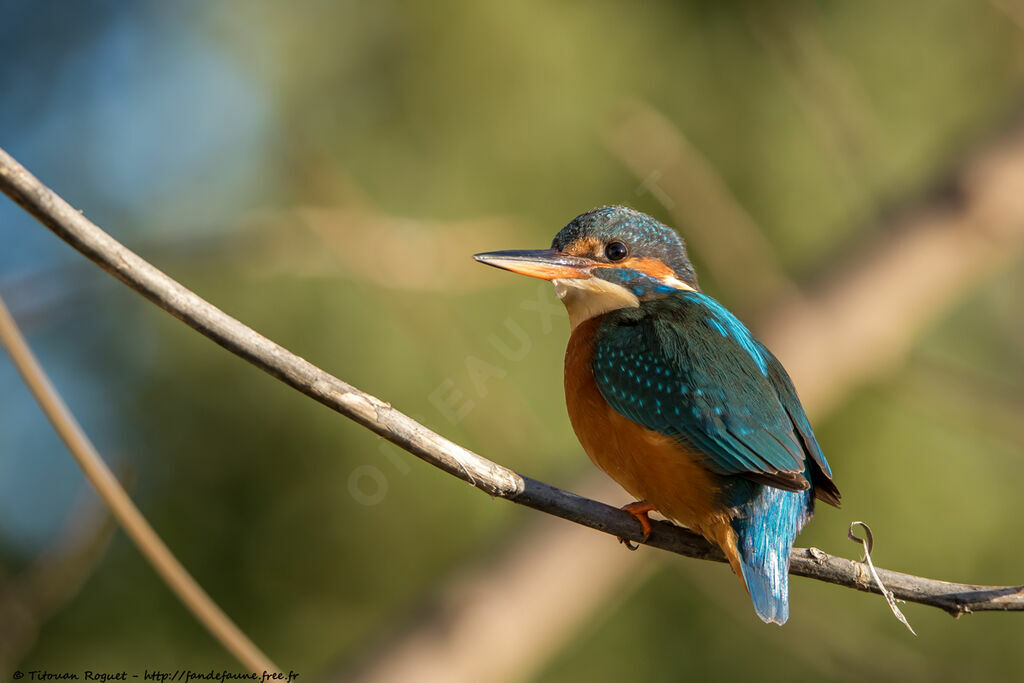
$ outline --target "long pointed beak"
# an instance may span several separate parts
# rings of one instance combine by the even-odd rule
[[[583,257],[566,254],[554,249],[545,250],[511,250],[482,253],[474,255],[475,260],[485,264],[517,273],[548,280],[592,277],[590,271],[597,263],[593,260]]]

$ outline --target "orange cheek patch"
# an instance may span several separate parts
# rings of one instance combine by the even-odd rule
[[[674,271],[659,260],[641,257],[630,257],[614,265],[630,268],[640,271],[660,281],[677,278]]]

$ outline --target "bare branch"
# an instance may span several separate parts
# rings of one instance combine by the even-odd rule
[[[324,405],[344,415],[422,459],[485,492],[612,535],[641,540],[640,526],[628,513],[523,476],[447,440],[382,401],[351,386],[274,343],[199,297],[117,242],[34,177],[4,151],[0,149],[0,189],[69,244],[143,296],[225,348]],[[1024,610],[1024,586],[980,586],[950,583],[881,569],[877,572],[896,598],[938,607],[954,615],[981,610]],[[878,592],[865,565],[811,549],[793,548],[791,573],[868,592]],[[699,536],[670,524],[657,522],[647,544],[685,556],[723,562],[721,552]]]
[[[7,351],[14,365],[58,434],[83,471],[86,477],[130,538],[171,590],[220,643],[244,665],[257,674],[279,671],[269,660],[216,604],[181,564],[145,519],[93,445],[56,390],[32,353],[6,306],[0,297],[0,343]]]

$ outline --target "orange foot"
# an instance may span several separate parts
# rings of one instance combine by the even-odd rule
[[[652,531],[652,525],[648,513],[656,509],[646,501],[638,501],[624,506],[620,509],[627,512],[631,515],[640,523],[643,534],[642,541],[646,543]],[[630,550],[637,550],[638,546],[622,536],[617,539],[622,543]]]

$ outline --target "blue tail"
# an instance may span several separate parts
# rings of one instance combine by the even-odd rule
[[[797,535],[813,513],[813,491],[791,492],[759,484],[757,492],[750,501],[741,507],[741,514],[731,523],[737,534],[737,543],[743,576],[758,616],[767,623],[784,624],[788,618],[788,578],[790,550]]]

